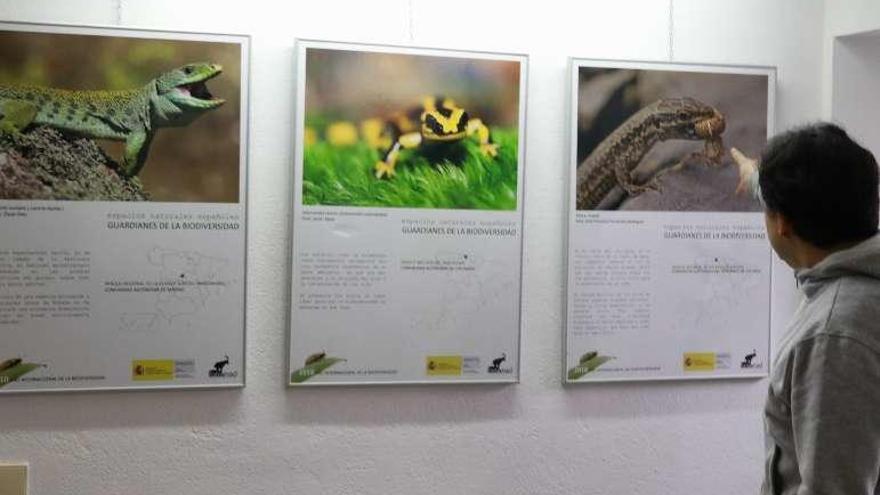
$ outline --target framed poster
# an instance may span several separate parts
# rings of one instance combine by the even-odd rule
[[[241,36],[14,23],[0,23],[0,227],[4,233],[0,238],[0,393],[16,392],[160,388],[232,387],[244,385],[248,77],[249,37]]]
[[[565,345],[563,372],[565,383],[597,381],[742,377],[764,376],[768,373],[771,251],[765,234],[760,204],[740,186],[740,173],[730,153],[759,154],[773,128],[775,70],[771,68],[628,62],[573,59],[571,63],[571,138]]]
[[[308,41],[297,42],[296,148],[294,173],[290,358],[290,385],[510,382],[518,381],[521,287],[526,66],[526,56]]]

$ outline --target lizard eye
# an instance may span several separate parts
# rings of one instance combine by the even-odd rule
[[[193,72],[193,68],[190,66],[185,66],[183,69],[184,73],[188,75],[192,73]]]

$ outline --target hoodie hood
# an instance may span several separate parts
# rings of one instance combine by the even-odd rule
[[[801,269],[796,272],[796,277],[807,297],[813,296],[823,285],[841,277],[850,276],[867,277],[880,280],[880,234],[876,234],[870,238],[850,248],[835,252],[831,254],[811,268]]]

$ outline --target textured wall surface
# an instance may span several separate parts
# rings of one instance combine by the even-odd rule
[[[404,495],[426,493],[499,494],[584,494],[757,493],[763,458],[761,412],[767,381],[612,384],[562,388],[560,376],[567,141],[567,56],[778,66],[777,129],[821,117],[824,16],[823,0],[630,0],[578,2],[442,1],[393,0],[300,2],[176,0],[0,0],[0,19],[252,34],[252,66],[248,296],[248,386],[243,390],[6,396],[0,398],[0,461],[29,461],[33,494],[245,494],[315,493]],[[285,389],[289,219],[294,41],[295,37],[529,53],[522,383],[516,386],[347,388],[291,390]],[[792,300],[791,278],[781,270],[776,291],[782,301]],[[784,303],[774,314],[775,333],[790,309]]]

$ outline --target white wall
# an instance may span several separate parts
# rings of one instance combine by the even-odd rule
[[[880,83],[880,32],[844,36],[835,38],[833,50],[832,105],[832,119],[846,127],[851,136],[872,151],[875,155],[880,156],[880,128],[877,117],[880,113],[880,99],[875,96]]]
[[[32,494],[161,493],[186,494],[265,493],[402,494],[427,493],[498,494],[573,493],[586,494],[757,493],[763,460],[761,412],[767,381],[590,385],[563,389],[560,382],[563,232],[566,171],[566,65],[568,56],[770,65],[779,66],[778,129],[821,116],[823,0],[651,0],[514,2],[501,0],[422,2],[414,0],[323,1],[313,2],[136,0],[0,0],[0,19],[113,25],[253,33],[248,306],[248,385],[244,390],[8,396],[0,398],[0,461],[30,461]],[[521,385],[498,387],[406,387],[288,390],[284,387],[289,221],[287,179],[292,160],[293,41],[295,37],[360,41],[529,53],[524,323]]]
[[[875,0],[825,0],[823,44],[822,91],[822,113],[824,118],[831,118],[833,111],[832,111],[834,48],[835,38],[880,29],[880,3]]]
[[[826,4],[824,46],[826,57],[823,73],[823,112],[836,122],[844,126],[851,135],[876,155],[880,157],[880,131],[876,116],[880,111],[880,98],[874,96],[880,83],[880,17],[880,2],[864,0],[828,0]]]

